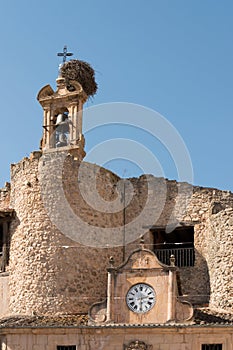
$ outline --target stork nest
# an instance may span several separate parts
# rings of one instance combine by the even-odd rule
[[[94,96],[96,92],[98,87],[96,82],[95,79],[95,73],[94,69],[90,66],[90,64],[84,61],[78,60],[71,60],[69,61],[64,63],[61,68],[61,74],[64,79],[65,77],[67,87],[72,90],[72,86],[70,83],[71,80],[74,80],[81,84],[82,87],[88,97],[93,96]]]

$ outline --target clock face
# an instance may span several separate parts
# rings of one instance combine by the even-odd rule
[[[154,289],[150,286],[147,284],[141,283],[135,285],[130,288],[126,296],[126,302],[129,309],[136,313],[144,313],[150,310],[151,310],[155,303],[156,299],[156,297]]]

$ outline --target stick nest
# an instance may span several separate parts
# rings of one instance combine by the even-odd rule
[[[79,83],[80,83],[83,89],[87,95],[88,97],[93,96],[94,96],[97,91],[98,86],[95,80],[95,73],[94,69],[90,66],[90,64],[84,61],[78,60],[71,60],[69,61],[64,63],[61,68],[61,74],[64,79],[65,77],[67,87],[72,90],[72,84],[70,84],[70,80],[75,80]]]

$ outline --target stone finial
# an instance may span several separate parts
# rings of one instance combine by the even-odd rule
[[[171,266],[175,266],[175,257],[176,256],[172,255],[170,257],[170,264]]]
[[[144,246],[144,241],[145,243],[144,238],[145,237],[141,236],[140,241],[140,248],[142,249],[146,248]]]
[[[109,259],[109,261],[110,267],[114,267],[115,260],[114,259],[112,255]]]

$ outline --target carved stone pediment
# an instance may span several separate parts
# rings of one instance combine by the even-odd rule
[[[42,100],[50,97],[53,96],[54,92],[50,85],[47,85],[43,87],[39,92],[37,96],[37,98],[40,102]]]
[[[142,341],[140,341],[136,340],[131,342],[127,345],[124,344],[124,345],[123,349],[126,350],[150,350],[152,349],[152,345],[149,345]]]

